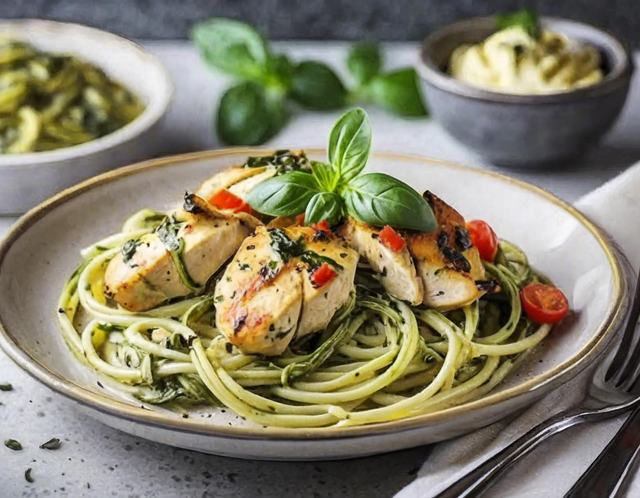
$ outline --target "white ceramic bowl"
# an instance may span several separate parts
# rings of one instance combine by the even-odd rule
[[[170,75],[157,58],[135,43],[111,33],[80,25],[41,20],[1,20],[0,25],[0,34],[25,41],[43,50],[54,53],[71,53],[102,68],[109,77],[123,84],[141,98],[146,107],[141,116],[122,128],[108,135],[77,146],[44,152],[0,155],[0,215],[20,214],[61,190],[102,172],[150,157],[156,149],[159,125],[169,106],[173,91],[173,85]]]
[[[197,153],[155,160],[99,176],[62,193],[30,212],[15,225],[0,247],[0,345],[17,364],[46,385],[73,400],[81,410],[107,424],[140,437],[200,451],[245,458],[276,459],[328,459],[353,457],[402,449],[454,437],[489,424],[529,404],[571,378],[597,358],[624,317],[628,291],[620,263],[606,237],[575,209],[539,188],[499,175],[423,158],[374,153],[367,169],[391,173],[420,190],[429,189],[458,209],[465,217],[486,219],[500,235],[521,246],[530,257],[532,265],[550,277],[566,294],[574,314],[552,333],[505,382],[485,398],[443,411],[368,426],[313,429],[266,428],[241,420],[229,410],[203,409],[185,419],[178,413],[141,403],[112,388],[108,380],[80,362],[68,351],[55,319],[58,295],[80,260],[80,249],[119,229],[125,217],[142,208],[169,209],[180,204],[185,189],[192,189],[221,168],[244,162],[247,156],[265,152],[252,148]],[[325,151],[307,151],[312,159],[325,159]]]

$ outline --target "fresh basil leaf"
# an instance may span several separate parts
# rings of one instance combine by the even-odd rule
[[[335,177],[334,171],[330,165],[322,162],[315,161],[311,161],[311,167],[313,174],[316,178],[323,189],[327,191],[332,191],[334,183]]]
[[[376,76],[371,81],[366,89],[366,94],[369,99],[381,107],[397,115],[409,117],[426,116],[427,112],[425,107],[419,86],[419,78],[416,72],[413,68],[407,68]]]
[[[364,42],[354,45],[351,49],[348,55],[347,64],[349,70],[356,82],[360,85],[366,84],[381,71],[381,53],[378,44],[371,42]]]
[[[429,205],[419,193],[403,182],[391,176],[381,173],[370,173],[356,178],[347,185],[343,192],[348,213],[358,220],[376,226],[390,225],[391,227],[415,230],[426,232],[433,231],[437,226],[434,215]]]
[[[195,25],[191,33],[193,41],[204,59],[207,63],[227,73],[244,78],[260,80],[264,77],[266,65],[269,59],[269,50],[263,37],[251,26],[236,20],[220,18],[215,18]]]
[[[326,220],[331,225],[335,225],[341,220],[344,215],[344,204],[342,198],[337,194],[333,192],[320,192],[312,197],[307,206],[305,213],[305,225],[311,225]]]
[[[258,84],[251,82],[245,82],[228,89],[220,100],[216,121],[217,136],[225,143],[231,145],[258,145],[262,144],[278,132],[286,121],[286,109],[283,95],[278,93],[270,93]]]
[[[303,213],[312,197],[319,192],[319,184],[313,175],[301,172],[292,172],[280,176],[271,178],[257,185],[250,190],[245,200],[254,209],[260,213],[272,216],[293,216]]]
[[[339,78],[327,65],[313,61],[306,61],[295,65],[291,82],[290,97],[301,105],[308,108],[316,110],[330,110],[344,107],[347,103],[347,91]]]
[[[509,14],[499,14],[495,16],[495,22],[497,30],[501,30],[513,27],[520,27],[526,31],[532,38],[537,39],[541,33],[541,27],[537,14],[531,9],[525,8]]]
[[[344,113],[335,124],[330,133],[328,147],[328,155],[329,161],[340,182],[347,183],[358,175],[365,167],[369,156],[372,136],[370,121],[364,110],[356,108]]]

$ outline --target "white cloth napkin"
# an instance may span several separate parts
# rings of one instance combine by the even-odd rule
[[[426,498],[437,494],[484,460],[543,420],[581,400],[590,379],[592,367],[571,381],[519,414],[470,434],[434,446],[414,481],[397,494],[395,498]],[[611,439],[627,415],[596,424],[587,424],[570,429],[546,442],[514,466],[485,495],[491,497],[510,497],[545,498],[562,497]],[[622,249],[635,269],[640,268],[640,164],[636,164],[621,175],[580,199],[575,206],[607,231]],[[627,496],[640,496],[640,477],[635,477]]]

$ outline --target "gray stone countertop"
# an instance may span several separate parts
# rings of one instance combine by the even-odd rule
[[[341,462],[289,463],[246,461],[201,454],[152,443],[111,429],[75,411],[68,402],[39,384],[0,353],[0,383],[10,382],[15,390],[0,393],[0,440],[18,439],[25,448],[16,453],[0,445],[0,498],[27,497],[255,497],[390,497],[410,481],[430,452],[428,446],[385,455]],[[153,42],[145,45],[161,58],[175,78],[176,97],[165,128],[165,154],[218,147],[211,129],[213,111],[220,93],[229,82],[207,70],[187,42]],[[559,170],[534,172],[506,172],[513,176],[535,183],[571,202],[640,159],[640,89],[635,83],[626,110],[615,129],[599,147],[579,162]],[[371,108],[375,150],[413,153],[450,160],[476,167],[496,169],[482,163],[452,140],[432,120],[404,121]],[[296,112],[283,132],[268,145],[304,147],[324,146],[325,138],[338,113],[304,113]],[[284,51],[296,58],[313,58],[342,66],[347,45],[339,43],[278,43],[275,49]],[[390,44],[385,52],[389,67],[410,64],[416,61],[417,44]],[[41,450],[37,446],[53,437],[61,438],[62,446],[58,451]],[[13,219],[0,217],[0,235],[13,223]],[[26,482],[23,472],[32,467],[33,485]]]

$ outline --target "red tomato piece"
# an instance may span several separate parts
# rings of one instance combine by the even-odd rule
[[[472,220],[466,224],[472,243],[478,250],[480,256],[484,261],[493,262],[496,256],[498,249],[498,237],[490,226],[490,225],[483,221],[479,220]]]
[[[304,226],[305,214],[306,213],[302,213],[302,214],[296,216],[295,220],[297,225]]]
[[[331,229],[329,224],[327,220],[323,220],[318,223],[311,226],[316,231],[323,231],[329,234],[331,233]]]
[[[554,287],[539,283],[527,285],[522,291],[520,295],[523,308],[527,316],[535,323],[544,324],[556,323],[565,317],[569,308],[567,299],[562,291]]]
[[[404,248],[406,244],[402,236],[397,233],[391,226],[385,225],[379,234],[379,238],[382,244],[386,247],[395,252],[399,252]]]
[[[222,189],[208,199],[208,202],[220,209],[231,210],[235,212],[245,212],[251,214],[253,209],[244,200],[225,189]]]
[[[326,263],[324,263],[316,269],[313,273],[311,277],[312,284],[316,287],[321,287],[329,282],[335,278],[338,274]]]

